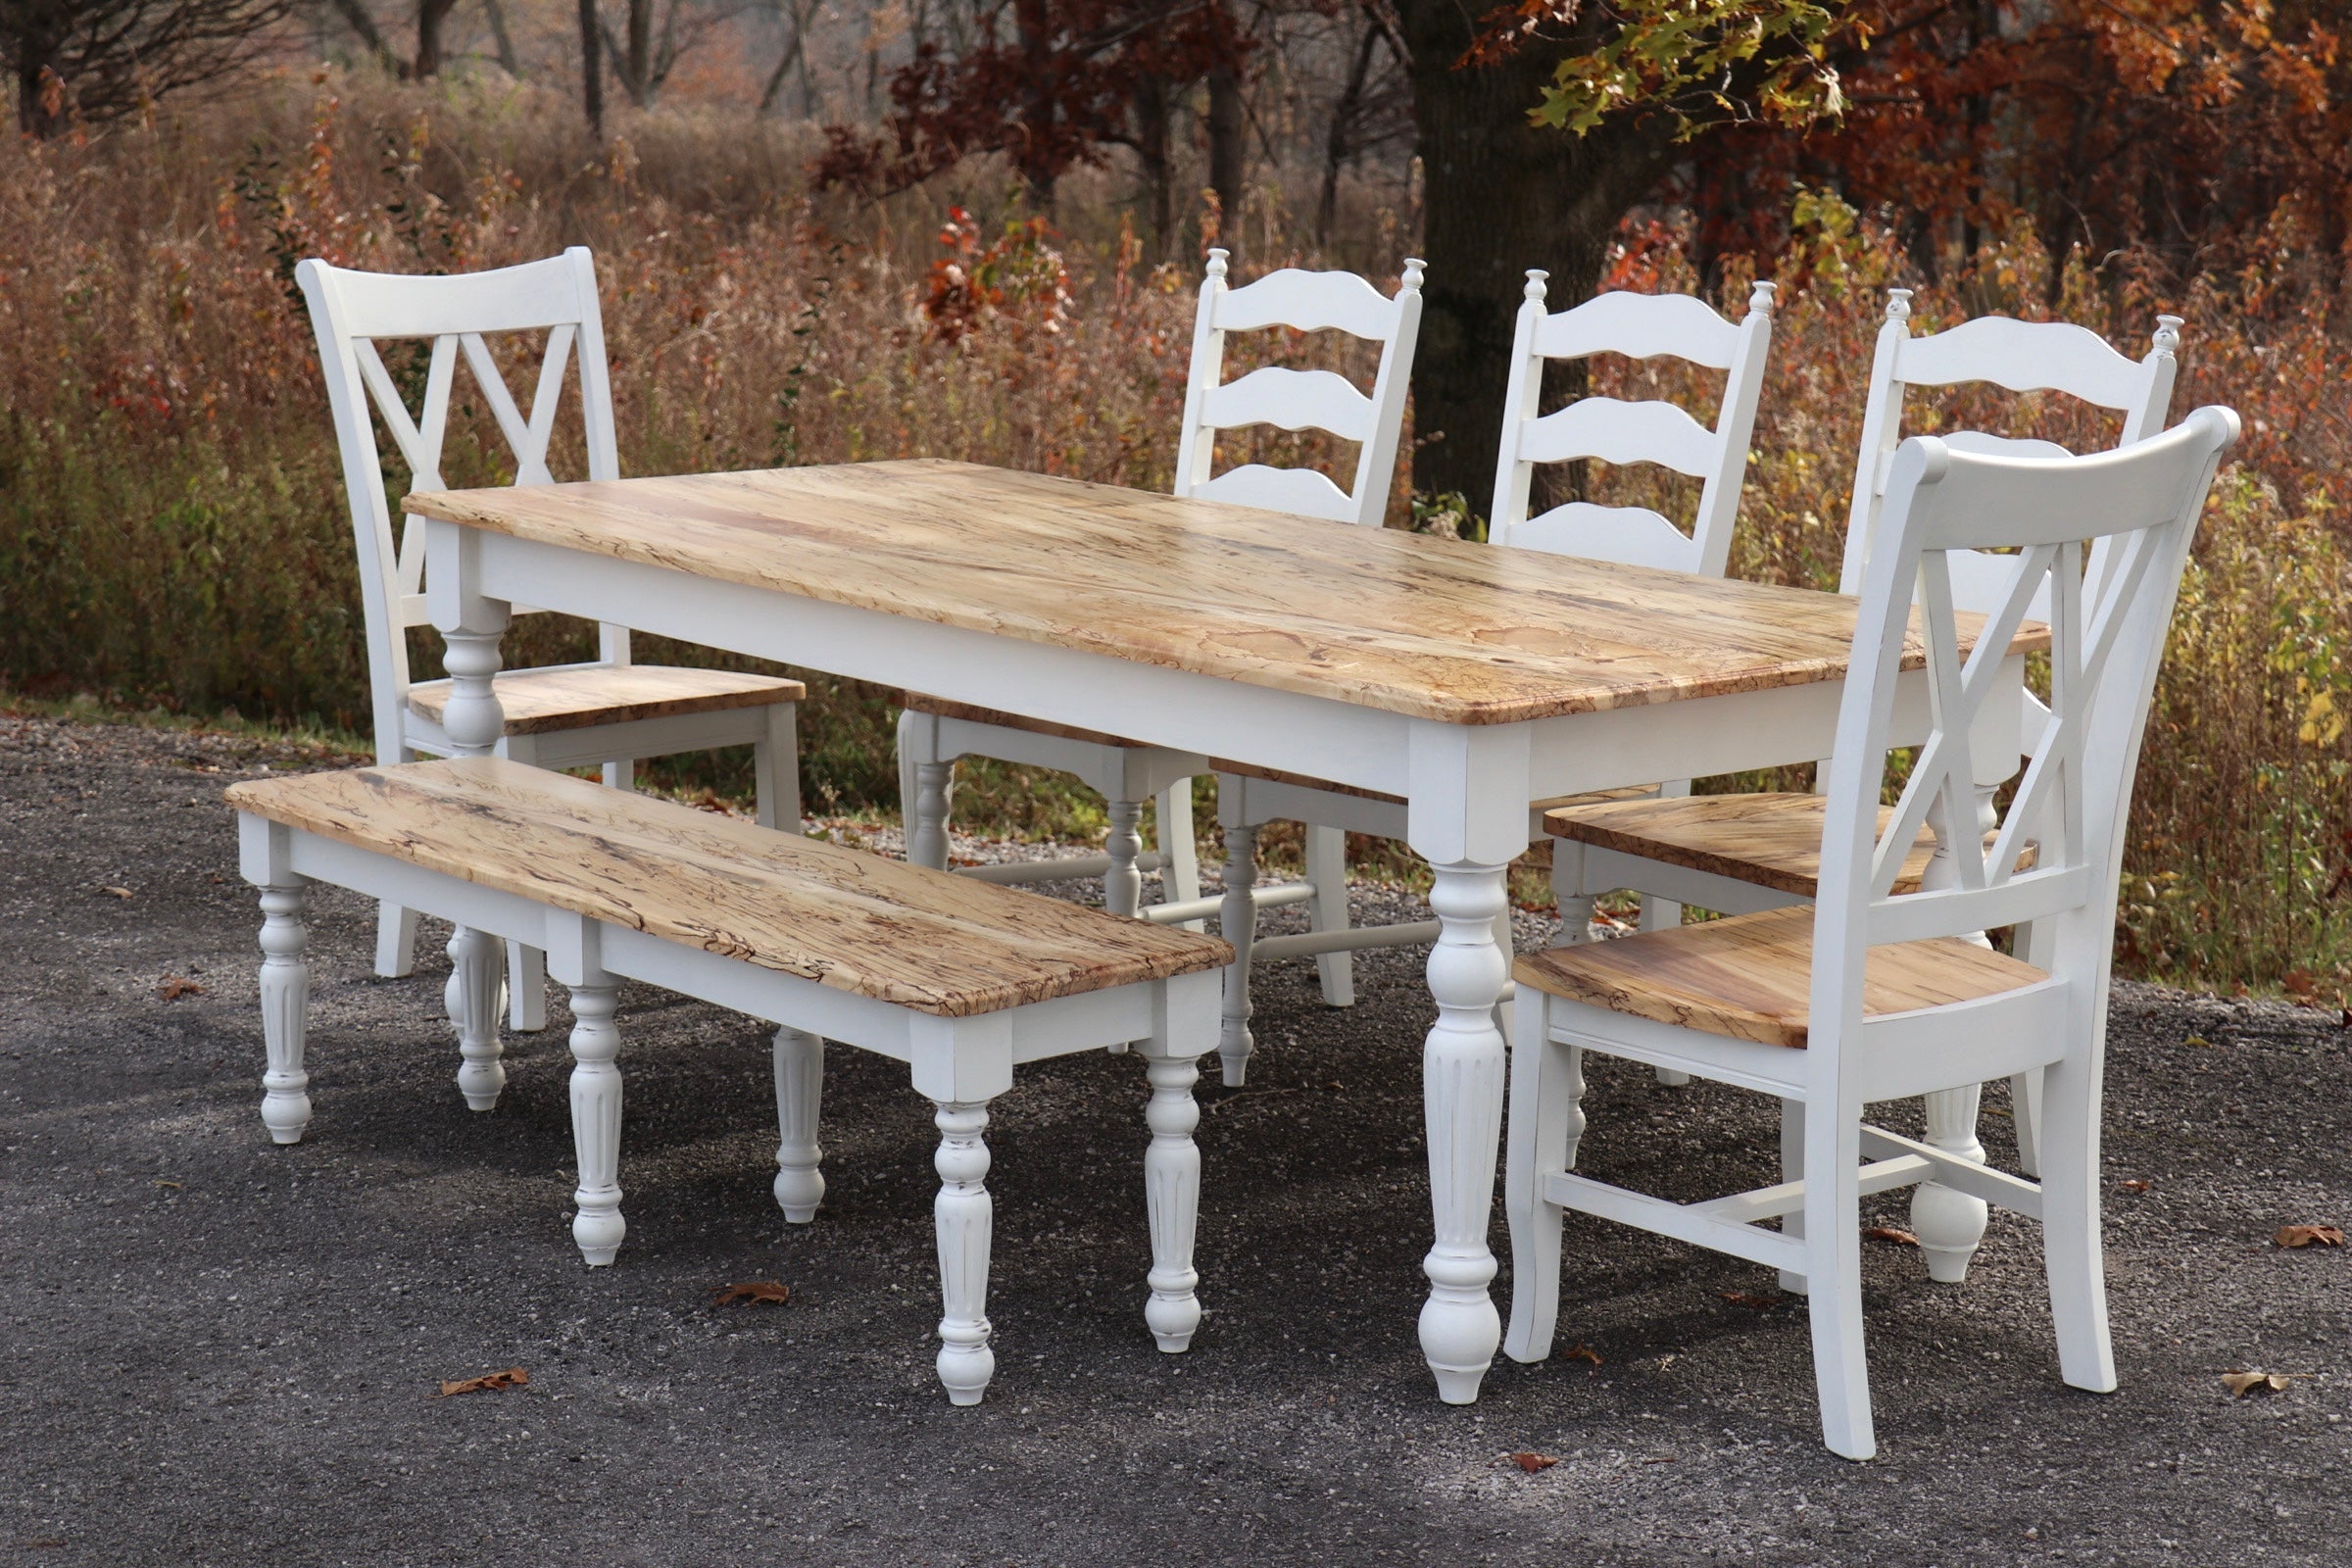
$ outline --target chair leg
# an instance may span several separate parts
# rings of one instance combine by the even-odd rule
[[[1142,1043],[1151,1092],[1145,1114],[1152,1137],[1145,1155],[1145,1178],[1152,1259],[1148,1278],[1151,1294],[1145,1305],[1145,1317],[1160,1350],[1172,1353],[1187,1349],[1203,1316],[1197,1295],[1198,1278],[1194,1258],[1200,1181],[1200,1154],[1193,1136],[1200,1115],[1192,1091],[1199,1078],[1195,1056],[1168,1054],[1164,1042]]]
[[[1559,923],[1552,940],[1553,947],[1583,946],[1591,941],[1596,899],[1583,887],[1584,857],[1582,844],[1566,839],[1551,839],[1551,887]]]
[[[906,852],[909,862],[938,870],[946,870],[949,853],[948,829],[949,792],[952,764],[920,760],[914,766],[915,788],[911,821],[906,833]]]
[[[1315,932],[1347,931],[1350,923],[1347,870],[1345,832],[1338,828],[1308,824],[1304,833],[1305,876],[1313,890],[1309,905],[1310,929]],[[1334,1007],[1352,1006],[1353,999],[1351,951],[1316,955],[1322,998],[1326,1005]]]
[[[510,1026],[517,1032],[534,1033],[546,1028],[546,958],[543,951],[520,943],[509,942],[506,947]]]
[[[612,759],[604,762],[602,770],[603,782],[608,787],[625,790],[634,790],[634,759]]]
[[[259,981],[267,1060],[261,1117],[275,1144],[290,1145],[299,1142],[312,1116],[304,1060],[311,973],[305,956],[308,932],[304,918],[308,884],[297,879],[264,888],[259,899],[265,916],[259,940],[263,954]]]
[[[943,1304],[937,1371],[955,1405],[978,1404],[993,1374],[992,1328],[985,1311],[993,1227],[993,1202],[984,1183],[991,1157],[983,1137],[988,1120],[987,1102],[938,1102],[934,1121],[942,1136],[934,1162],[942,1183],[934,1207]]]
[[[788,1222],[801,1225],[812,1221],[826,1189],[820,1166],[823,1151],[817,1142],[823,1070],[823,1042],[820,1036],[780,1027],[773,1040],[773,1067],[779,1126],[778,1171],[773,1184],[773,1194]]]
[[[2040,1173],[2039,1152],[2041,1131],[2044,1072],[2041,1068],[2016,1074],[2010,1079],[2012,1109],[2020,1174],[2036,1178]]]
[[[1859,1214],[1859,1107],[1811,1106],[1806,1117],[1804,1241],[1812,1348],[1825,1443],[1835,1453],[1861,1461],[1875,1455],[1875,1436],[1868,1383],[1861,1300]]]
[[[2070,1386],[2095,1392],[2112,1392],[2118,1386],[2105,1304],[2099,1176],[2099,1135],[2096,1088],[2088,1062],[2071,1058],[2043,1069],[2041,1181],[2045,1260],[2063,1380]]]
[[[1547,1176],[1573,1169],[1586,1120],[1580,1103],[1584,1089],[1580,1048],[1548,1039],[1541,992],[1522,988],[1511,1048],[1511,1090],[1507,1122],[1504,1202],[1513,1255],[1513,1305],[1502,1348],[1514,1361],[1537,1362],[1548,1356],[1556,1334],[1564,1211],[1543,1196]]]
[[[1134,918],[1141,905],[1141,874],[1136,863],[1143,848],[1139,832],[1141,802],[1114,799],[1107,801],[1108,830],[1104,846],[1110,862],[1103,876],[1104,908],[1111,914]]]
[[[1802,1181],[1804,1174],[1806,1123],[1805,1102],[1798,1098],[1788,1098],[1781,1101],[1781,1179],[1785,1184]],[[1793,1270],[1781,1270],[1778,1284],[1784,1292],[1799,1295],[1807,1294],[1808,1280],[1804,1274]],[[1783,1235],[1801,1241],[1805,1235],[1805,1217],[1802,1208],[1782,1217],[1781,1230]]]
[[[1937,1183],[1927,1182],[1914,1189],[1910,1213],[1932,1279],[1943,1283],[1961,1283],[1987,1227],[1988,1209],[1986,1202]],[[1981,1088],[1976,1085],[1926,1095],[1926,1143],[1959,1157],[1981,1162],[1985,1154],[1976,1133]]]
[[[388,903],[379,903],[377,940],[373,972],[382,977],[405,977],[414,973],[418,933],[418,911]]]
[[[754,744],[757,822],[761,826],[798,834],[801,830],[802,815],[797,750],[797,704],[773,704],[767,709],[761,739]]]
[[[499,1031],[502,944],[486,932],[461,926],[454,931],[447,950],[453,968],[445,990],[445,1005],[458,1035],[462,1061],[456,1080],[470,1109],[483,1112],[494,1108],[506,1081]]]
[[[1682,923],[1682,905],[1676,902],[1642,895],[1638,928],[1643,932],[1676,928]],[[1655,1081],[1663,1086],[1675,1087],[1686,1086],[1691,1081],[1690,1074],[1661,1066],[1654,1069]]]
[[[570,1003],[575,1020],[568,1042],[575,1063],[568,1085],[578,1174],[572,1234],[587,1265],[611,1265],[625,1235],[617,1174],[622,1106],[622,1078],[615,1062],[620,1042],[613,1020],[617,998],[616,986],[584,984],[570,988]]]
[[[1189,902],[1201,896],[1195,826],[1193,780],[1183,778],[1158,794],[1155,807],[1155,846],[1163,857],[1162,902]],[[1182,923],[1183,929],[1201,931],[1205,921],[1197,919]]]
[[[1243,1086],[1254,1043],[1249,1026],[1252,1013],[1250,986],[1256,910],[1253,896],[1257,826],[1227,824],[1224,829],[1227,851],[1220,912],[1220,933],[1235,950],[1236,958],[1225,974],[1218,1049],[1224,1085],[1235,1088]]]

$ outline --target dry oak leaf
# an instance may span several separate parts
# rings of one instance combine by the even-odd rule
[[[1732,1304],[1758,1310],[1767,1310],[1777,1308],[1787,1303],[1788,1297],[1769,1297],[1739,1292],[1719,1292],[1720,1298]]]
[[[1588,1346],[1580,1343],[1563,1353],[1563,1359],[1575,1360],[1579,1359],[1584,1360],[1595,1367],[1601,1366],[1603,1361],[1601,1356]]]
[[[2144,1179],[2129,1179],[2116,1183],[2118,1191],[2133,1193],[2145,1193],[2151,1190],[2151,1183]]]
[[[1531,1474],[1557,1464],[1559,1460],[1555,1457],[1532,1451],[1511,1452],[1503,1457],[1516,1464],[1524,1471]]]
[[[753,1281],[734,1283],[712,1292],[713,1305],[722,1305],[740,1302],[762,1304],[786,1304],[790,1298],[790,1288],[778,1281]]]
[[[526,1370],[518,1365],[506,1370],[468,1379],[441,1382],[437,1398],[477,1392],[498,1391],[526,1387],[530,1378]]]
[[[2344,1231],[2338,1226],[2313,1224],[2291,1224],[2281,1227],[2274,1236],[2275,1245],[2283,1249],[2301,1249],[2315,1246],[2339,1248],[2345,1245]]]
[[[168,1002],[175,1001],[188,996],[205,994],[205,989],[200,983],[185,977],[174,975],[167,975],[158,984],[157,993],[160,999]]]
[[[1862,1233],[1863,1239],[1879,1241],[1900,1246],[1917,1247],[1921,1245],[1918,1236],[1908,1231],[1890,1227],[1876,1226],[1865,1228]]]
[[[104,887],[99,891],[122,900],[130,900],[135,896],[129,888],[110,885]]]
[[[2273,1392],[2283,1391],[2287,1386],[2287,1379],[2284,1375],[2254,1370],[2226,1372],[2221,1378],[2233,1398],[2241,1398],[2258,1390]]]

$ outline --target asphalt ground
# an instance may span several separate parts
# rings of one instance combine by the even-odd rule
[[[765,1034],[748,1020],[639,988],[623,992],[627,1244],[615,1268],[587,1271],[572,1249],[564,1007],[544,1034],[509,1037],[509,1089],[493,1113],[463,1108],[434,931],[416,978],[370,976],[371,911],[339,891],[315,901],[309,1138],[275,1149],[259,1122],[256,915],[219,791],[235,778],[322,759],[244,739],[0,716],[0,1562],[67,1565],[1308,1564],[2344,1564],[2352,1436],[2352,1255],[2273,1246],[2279,1225],[2352,1219],[2347,1033],[2334,1013],[2118,986],[2107,1108],[2109,1283],[2122,1390],[2100,1397],[2059,1384],[2034,1225],[1999,1214],[1965,1286],[1933,1285],[1913,1248],[1871,1243],[1866,1297],[1881,1457],[1856,1466],[1819,1446],[1803,1312],[1755,1266],[1593,1221],[1571,1220],[1560,1344],[1592,1354],[1495,1367],[1476,1407],[1441,1406],[1414,1345],[1428,1225],[1416,1048],[1430,1015],[1412,949],[1363,956],[1355,1008],[1323,1008],[1303,961],[1262,971],[1258,1060],[1244,1092],[1203,1085],[1202,1328],[1189,1354],[1160,1355],[1144,1327],[1143,1075],[1137,1059],[1096,1054],[1031,1066],[993,1109],[997,1377],[982,1407],[952,1409],[934,1380],[933,1126],[898,1065],[838,1046],[827,1053],[825,1207],[814,1225],[787,1228],[769,1198],[774,1133]],[[1772,1107],[1751,1096],[1595,1064],[1584,1167],[1681,1200],[1771,1180]],[[715,1304],[719,1287],[763,1279],[790,1286],[788,1305]],[[517,1366],[528,1387],[437,1398],[439,1384]],[[2225,1371],[2279,1371],[2286,1386],[2232,1398]],[[1991,1092],[1985,1142],[2007,1152],[2003,1096]],[[1900,1198],[1873,1201],[1871,1223],[1903,1225]],[[1359,889],[1366,919],[1403,900]]]

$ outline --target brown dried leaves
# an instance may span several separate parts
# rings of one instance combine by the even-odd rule
[[[519,1365],[505,1370],[467,1379],[441,1382],[436,1397],[445,1397],[471,1393],[501,1391],[528,1387],[529,1376],[526,1370]]]

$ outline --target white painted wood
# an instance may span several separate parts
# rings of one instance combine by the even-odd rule
[[[1317,824],[1306,827],[1304,841],[1306,880],[1311,890],[1309,902],[1310,934],[1321,937],[1358,935],[1348,931],[1350,921],[1345,832],[1335,827]],[[1343,948],[1320,951],[1317,955],[1319,984],[1325,1005],[1337,1007],[1352,1006],[1354,997],[1350,950]]]
[[[1200,1184],[1200,1154],[1193,1136],[1200,1115],[1192,1091],[1200,1076],[1194,1058],[1179,1048],[1172,1055],[1148,1044],[1144,1052],[1151,1094],[1144,1115],[1152,1136],[1145,1157],[1145,1181],[1152,1255],[1145,1316],[1160,1350],[1172,1353],[1187,1349],[1203,1314],[1197,1296],[1199,1276],[1193,1265]]]
[[[1205,428],[1217,430],[1264,424],[1293,431],[1313,428],[1361,444],[1373,433],[1376,412],[1374,401],[1343,376],[1325,369],[1298,370],[1280,367],[1262,367],[1238,379],[1212,388],[1201,401],[1200,422]]]
[[[1716,466],[1721,442],[1680,408],[1664,402],[1624,402],[1603,397],[1588,397],[1548,415],[1528,418],[1517,433],[1519,462],[1535,466],[1592,457],[1619,464],[1650,464],[1691,476],[1704,476]]]
[[[304,920],[308,883],[290,875],[283,881],[262,888],[260,903],[265,915],[259,942],[264,956],[258,977],[267,1055],[261,1117],[275,1144],[298,1144],[313,1115],[304,1061],[311,975],[305,957],[308,930]]]
[[[612,985],[581,984],[570,988],[570,1005],[575,1019],[568,1046],[575,1064],[568,1083],[577,1170],[573,1237],[589,1266],[610,1266],[626,1235],[617,1173],[622,1108],[622,1080],[616,1061],[620,1039],[613,1022],[618,991]]]
[[[803,1030],[780,1028],[773,1039],[773,1068],[779,1125],[778,1173],[773,1182],[773,1194],[788,1222],[800,1225],[813,1221],[826,1186],[820,1168],[823,1152],[818,1142],[823,1064],[823,1040]]]
[[[977,1405],[994,1375],[995,1359],[990,1346],[993,1330],[985,1311],[993,1229],[993,1200],[984,1183],[992,1159],[983,1137],[988,1120],[986,1102],[938,1102],[935,1122],[942,1136],[934,1163],[942,1184],[934,1207],[943,1302],[937,1371],[955,1405]]]
[[[1223,1084],[1232,1089],[1244,1086],[1254,1042],[1250,1027],[1252,1011],[1249,982],[1255,932],[1255,904],[1250,895],[1254,884],[1257,826],[1232,814],[1220,790],[1220,819],[1227,850],[1220,915],[1220,933],[1235,950],[1235,961],[1226,976],[1218,1045]]]
[[[1891,473],[1884,541],[1867,565],[1855,650],[1831,763],[1804,1050],[1760,1047],[1521,988],[1506,1208],[1527,1270],[1556,1259],[1560,1209],[1572,1207],[1743,1256],[1800,1277],[1808,1298],[1824,1440],[1833,1451],[1860,1460],[1876,1452],[1861,1320],[1858,1200],[1863,1193],[1905,1184],[1940,1194],[1927,1203],[1938,1278],[1983,1227],[1961,1204],[1999,1203],[2041,1218],[2063,1376],[2080,1388],[2115,1387],[2100,1267],[2097,1176],[2099,1083],[2117,879],[2133,770],[2173,604],[2216,466],[2238,432],[2233,414],[2205,408],[2172,431],[2111,453],[2063,460],[1957,451],[1929,437],[1905,442]],[[1685,1207],[1566,1175],[1558,1152],[1575,1095],[1556,1054],[1567,1045],[1656,1061],[1670,1051],[1700,1075],[1784,1097],[1782,1185]],[[2049,977],[1997,996],[1865,1017],[1862,969],[1869,948],[1904,938],[1971,936],[1986,924],[1987,899],[2020,888],[2023,902],[2001,906],[2034,924],[2030,952]],[[1982,708],[1999,703],[2010,634],[2035,597],[2038,578],[2051,608],[2051,705],[2033,758],[1988,850],[1981,844],[1976,741]],[[2037,1185],[1985,1166],[1973,1133],[1976,1085],[2046,1061]],[[1915,595],[1928,650],[1934,719],[1888,825],[1878,824],[1882,773]],[[1960,659],[1949,553],[2007,546],[2011,574],[1984,637]],[[1534,1360],[1548,1352],[1558,1286],[1523,1270],[1516,1280],[1510,1354]],[[1895,862],[1930,818],[1969,828],[1939,835],[1951,885],[1913,896],[1889,893]],[[1901,1138],[1862,1123],[1866,1102],[1934,1090],[1928,1141]],[[1730,1231],[1777,1213],[1781,1235]],[[1668,929],[1626,940],[1672,945],[1684,936]],[[2017,870],[2023,843],[2036,846],[2033,870]]]
[[[361,272],[307,259],[295,270],[315,329],[339,448],[359,561],[377,759],[389,762],[450,753],[445,741],[412,712],[405,629],[428,624],[422,529],[412,519],[396,538],[370,411],[390,436],[416,489],[444,489],[440,461],[460,358],[510,448],[517,485],[554,482],[547,459],[565,386],[576,384],[589,479],[618,478],[617,444],[593,259],[583,246],[560,256],[488,272],[428,276]],[[594,761],[751,744],[760,782],[762,820],[796,830],[799,821],[793,704],[675,716],[662,750],[598,750]],[[519,406],[490,351],[488,338],[542,332],[547,334],[529,409]],[[412,414],[382,358],[379,340],[429,339],[426,381],[420,408]],[[416,925],[412,914],[389,906],[379,913],[376,971],[386,976],[413,973]],[[518,950],[508,979],[515,1029],[544,1028],[544,974],[536,958]],[[628,627],[608,620],[599,625],[599,666],[620,668],[632,662]],[[626,761],[608,766],[608,782],[628,788]],[[549,757],[544,766],[576,766],[574,759]],[[569,738],[594,742],[597,726]]]
[[[469,1108],[478,1112],[494,1109],[506,1081],[499,1028],[501,943],[485,931],[461,925],[454,931],[447,950],[452,968],[445,990],[445,1007],[458,1040],[462,1059],[456,1081]]]
[[[1279,469],[1260,464],[1244,465],[1195,485],[1190,493],[1193,497],[1345,522],[1356,522],[1357,503],[1320,471],[1300,468]]]

